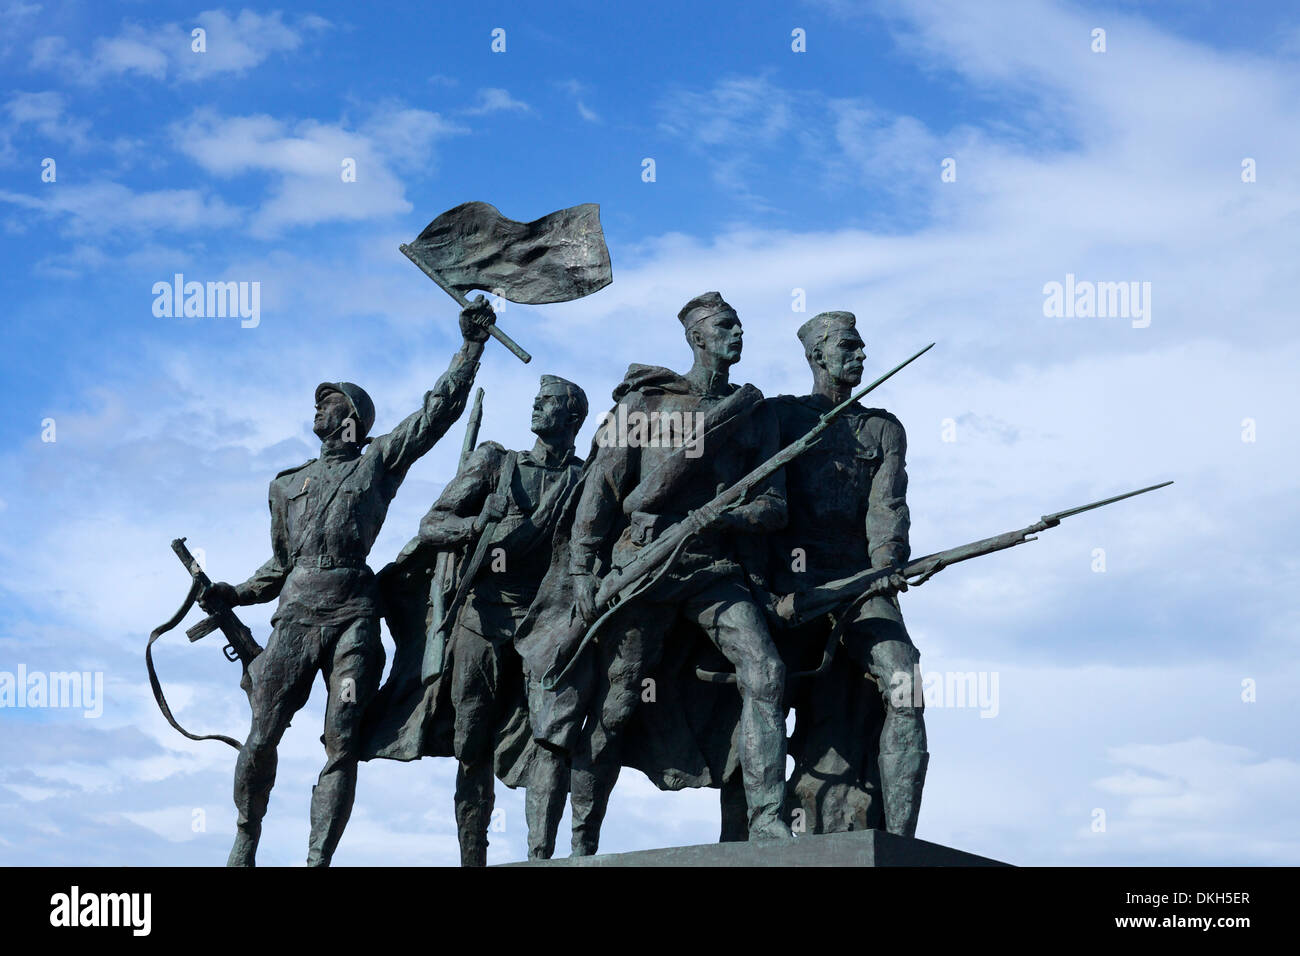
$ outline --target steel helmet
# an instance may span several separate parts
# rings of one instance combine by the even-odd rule
[[[347,399],[352,409],[353,418],[357,425],[357,441],[360,441],[368,435],[375,421],[375,407],[367,392],[358,385],[348,382],[322,382],[315,391],[315,399],[318,404],[328,391],[337,391]]]

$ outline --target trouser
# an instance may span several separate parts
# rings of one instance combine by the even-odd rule
[[[927,743],[923,716],[924,704],[921,692],[920,654],[903,627],[886,621],[859,620],[846,625],[842,639],[845,654],[876,681],[885,711],[884,721],[880,734],[880,753],[897,753],[926,750]]]
[[[489,830],[495,799],[495,750],[497,730],[524,698],[522,662],[510,641],[514,631],[491,641],[470,629],[457,626],[450,651],[451,698],[455,714],[453,744],[458,763],[455,803],[462,866],[485,866]],[[529,858],[549,859],[554,851],[555,834],[568,790],[567,766],[561,758],[539,747],[529,771],[525,794]]]
[[[763,616],[739,574],[723,577],[696,593],[670,604],[638,599],[613,616],[601,632],[597,670],[587,720],[578,736],[572,763],[573,852],[579,856],[597,852],[600,827],[619,771],[622,733],[643,692],[643,680],[653,673],[662,655],[664,637],[679,618],[699,625],[735,668],[742,701],[739,734],[739,756],[751,838],[790,834],[782,821],[786,744],[782,704],[785,670]]]
[[[875,680],[884,710],[884,718],[880,731],[877,762],[879,768],[886,829],[890,832],[911,837],[915,832],[928,760],[919,653],[902,626],[888,621],[859,619],[846,626],[842,640],[848,657]]]
[[[323,737],[327,760],[312,793],[308,866],[328,866],[349,817],[354,800],[359,750],[359,729],[363,712],[376,693],[385,657],[379,634],[378,617],[365,616],[340,626],[303,625],[284,619],[277,622],[266,647],[248,668],[249,696],[252,713],[250,732],[236,762],[234,789],[238,833],[230,864],[252,866],[261,824],[276,777],[277,747],[293,716],[307,703],[317,671],[322,672],[328,691]]]

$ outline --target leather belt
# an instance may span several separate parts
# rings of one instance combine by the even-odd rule
[[[353,557],[335,557],[330,555],[304,556],[300,555],[295,558],[293,566],[321,569],[346,568],[359,569],[366,567],[365,559]]]

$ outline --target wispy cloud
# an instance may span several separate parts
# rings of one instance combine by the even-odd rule
[[[158,232],[186,232],[231,226],[242,219],[239,210],[202,191],[191,189],[134,190],[121,183],[105,183],[91,185],[60,185],[30,195],[0,189],[0,201],[34,212],[57,223],[71,236],[103,238],[125,234],[142,234]]]
[[[311,120],[292,122],[265,115],[225,116],[203,109],[170,129],[175,147],[207,171],[223,179],[255,172],[272,176],[267,197],[252,216],[250,226],[256,236],[272,236],[286,228],[335,220],[361,220],[403,214],[411,209],[400,174],[418,168],[427,173],[435,164],[434,146],[439,140],[463,132],[463,128],[432,112],[387,103],[357,127]]]
[[[575,79],[569,79],[557,82],[557,86],[571,97],[580,117],[589,123],[598,124],[602,122],[601,117],[592,109],[588,107],[586,101],[590,98],[592,91],[591,87]]]
[[[480,115],[505,112],[528,113],[532,111],[532,107],[528,104],[513,97],[507,90],[499,88],[483,88],[478,91],[476,104],[460,111],[466,115]]]
[[[19,152],[15,140],[24,139],[35,142],[45,155],[53,145],[66,146],[76,150],[85,150],[90,143],[88,120],[70,115],[67,111],[67,97],[56,91],[26,92],[18,91],[9,96],[0,109],[4,125],[0,125],[0,164],[9,164],[15,161]]]
[[[57,35],[42,36],[33,43],[31,68],[56,72],[71,82],[86,85],[117,77],[143,77],[156,80],[173,79],[196,81],[225,73],[240,74],[256,67],[275,54],[294,51],[331,25],[316,14],[299,16],[294,24],[286,23],[282,12],[276,11],[264,15],[245,9],[234,16],[220,9],[199,13],[192,24],[169,23],[149,26],[127,22],[116,35],[96,38],[88,53],[74,48],[65,37]],[[192,33],[196,28],[206,32],[201,41]]]

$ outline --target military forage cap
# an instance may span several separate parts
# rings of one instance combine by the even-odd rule
[[[687,331],[699,322],[716,315],[726,312],[735,312],[734,308],[727,303],[717,291],[702,293],[685,304],[678,314],[679,319]]]
[[[359,386],[349,382],[324,382],[317,386],[314,399],[318,404],[328,391],[337,391],[347,399],[352,409],[352,416],[356,424],[357,440],[364,438],[369,432],[375,421],[375,408],[368,394]]]
[[[588,412],[588,402],[584,390],[575,383],[558,376],[547,374],[542,374],[540,381],[541,390],[550,389],[564,393],[569,401],[569,407],[578,413],[581,419],[585,419]]]
[[[796,332],[807,353],[811,353],[814,348],[824,343],[831,333],[841,331],[856,329],[856,319],[853,313],[845,311],[829,311],[817,314],[803,324]]]

